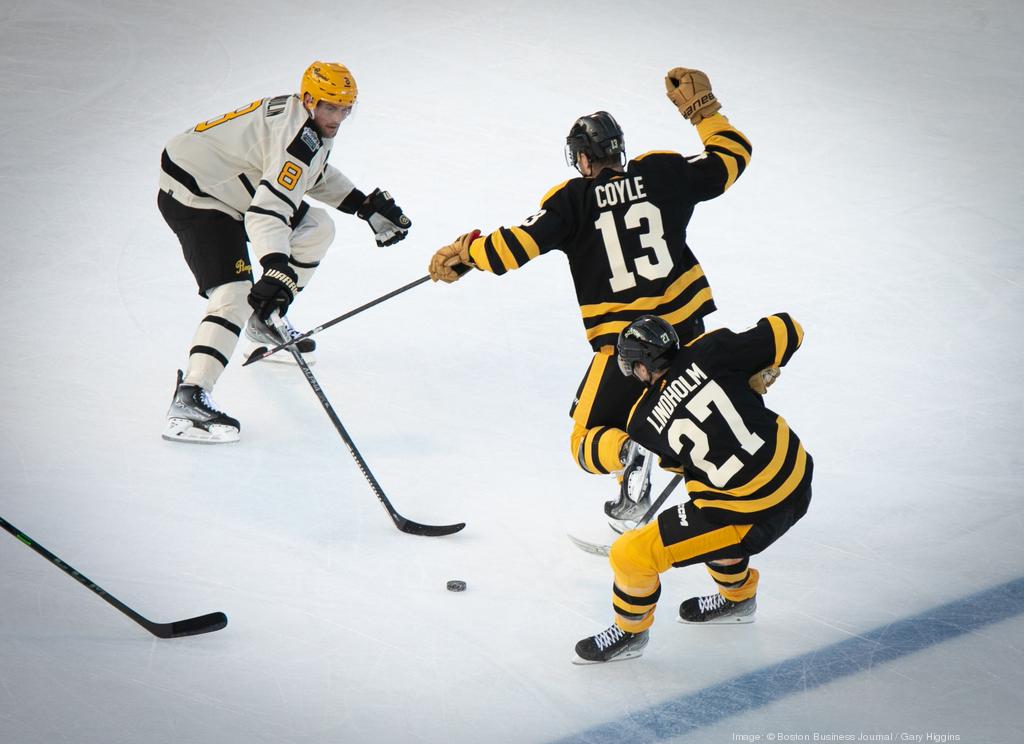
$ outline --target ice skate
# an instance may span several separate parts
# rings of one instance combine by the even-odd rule
[[[245,335],[253,343],[246,353],[246,359],[250,358],[254,353],[271,349],[286,341],[301,335],[291,324],[285,316],[280,319],[288,332],[288,339],[281,339],[276,329],[262,321],[253,313],[246,324]],[[315,354],[316,342],[311,338],[307,338],[300,341],[295,345],[308,365],[312,366],[316,360]],[[282,350],[260,361],[290,364],[295,365],[295,360],[287,348]]]
[[[590,664],[624,660],[641,656],[649,640],[649,631],[645,630],[639,633],[630,633],[622,630],[614,624],[606,630],[578,642],[575,647],[576,656],[573,660],[574,664]]]
[[[618,533],[622,533],[640,526],[640,521],[651,506],[650,492],[651,488],[650,474],[652,455],[638,446],[635,442],[629,442],[620,489],[620,494],[617,500],[606,502],[604,507],[610,527]]]
[[[206,390],[197,385],[183,383],[183,372],[178,370],[175,393],[167,415],[167,423],[162,437],[169,441],[174,441],[209,444],[235,442],[239,440],[240,425],[238,421],[217,409]]]
[[[727,599],[719,593],[700,597],[694,597],[684,601],[680,606],[679,615],[679,622],[690,624],[738,624],[754,622],[756,609],[756,596],[743,601],[735,602]]]

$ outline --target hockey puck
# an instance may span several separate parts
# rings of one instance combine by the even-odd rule
[[[459,580],[449,580],[446,585],[448,590],[454,592],[460,592],[465,591],[467,585],[465,581]]]

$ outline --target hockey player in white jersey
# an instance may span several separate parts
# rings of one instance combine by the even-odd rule
[[[231,112],[200,123],[171,139],[162,153],[158,203],[162,215],[179,239],[185,258],[208,305],[194,337],[186,371],[180,372],[163,436],[167,440],[206,443],[238,441],[240,422],[217,409],[209,395],[233,353],[243,328],[249,340],[266,345],[280,344],[277,331],[266,321],[276,309],[292,337],[299,335],[284,317],[295,295],[307,285],[334,238],[334,224],[326,211],[303,200],[307,196],[367,221],[379,246],[392,245],[405,237],[412,224],[388,193],[376,188],[367,196],[327,161],[341,123],[351,115],[357,101],[357,85],[350,71],[339,63],[314,62],[302,76],[300,93],[255,100]],[[307,338],[297,345],[309,362],[316,343]],[[254,284],[252,266],[257,261],[263,271]],[[268,359],[292,361],[286,353]],[[251,244],[253,263],[246,243]]]

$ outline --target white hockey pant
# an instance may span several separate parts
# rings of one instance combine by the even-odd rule
[[[206,312],[195,334],[189,356],[184,382],[199,385],[209,392],[213,389],[229,361],[252,310],[247,300],[252,284],[248,281],[224,284],[210,290]],[[296,273],[300,290],[307,286],[320,262],[326,254],[335,236],[334,222],[324,209],[311,207],[292,233],[290,240],[291,253],[289,264]]]

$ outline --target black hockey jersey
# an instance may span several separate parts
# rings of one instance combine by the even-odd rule
[[[662,457],[662,466],[683,471],[693,505],[713,513],[715,520],[725,524],[754,524],[811,482],[812,460],[784,419],[766,407],[762,396],[752,390],[748,382],[751,375],[769,366],[784,366],[803,341],[802,327],[786,313],[761,318],[754,328],[738,334],[725,328],[704,334],[682,348],[659,383],[647,388],[631,412],[627,427],[629,437]]]
[[[716,309],[708,281],[686,242],[686,229],[696,203],[721,195],[743,172],[751,156],[751,144],[723,115],[715,114],[696,126],[706,151],[690,158],[668,151],[651,151],[628,162],[624,172],[605,169],[596,178],[574,178],[550,190],[541,201],[541,210],[517,227],[501,228],[472,242],[469,257],[479,269],[499,274],[515,269],[541,254],[560,249],[567,255],[588,340],[595,350],[614,344],[619,332],[642,314],[656,314],[679,327]]]

